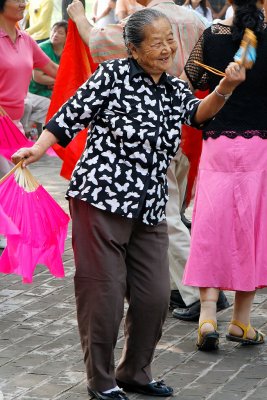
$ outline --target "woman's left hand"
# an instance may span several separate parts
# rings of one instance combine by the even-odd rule
[[[225,71],[225,77],[222,78],[218,85],[213,92],[202,100],[195,115],[194,119],[197,124],[201,124],[205,121],[210,119],[214,117],[217,113],[223,106],[228,98],[232,93],[235,88],[246,79],[246,72],[245,68],[234,62],[231,62],[228,66]]]
[[[246,71],[245,67],[242,66],[235,62],[231,62],[227,67],[225,71],[225,77],[221,80],[219,84],[218,89],[220,93],[230,93],[241,83],[246,80]]]

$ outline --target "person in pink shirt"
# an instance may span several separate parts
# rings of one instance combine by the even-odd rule
[[[0,106],[4,111],[23,132],[23,129],[19,121],[22,117],[24,112],[24,102],[32,75],[33,68],[38,68],[45,72],[49,76],[55,77],[57,72],[58,66],[44,53],[33,39],[26,33],[17,29],[17,22],[22,19],[25,8],[25,0],[0,0],[0,53],[5,61],[0,63]],[[7,161],[0,155],[0,176],[8,172],[10,167]]]
[[[38,68],[45,72],[46,74],[55,78],[58,67],[39,47],[35,41],[26,33],[17,29],[17,24],[23,17],[25,6],[25,0],[0,0],[0,51],[2,62],[0,62],[0,116],[8,115],[22,132],[23,130],[20,120],[24,112],[24,100],[26,96],[31,78],[33,69]],[[0,154],[0,178],[8,172],[11,168],[11,164]],[[0,248],[4,248],[6,243],[4,238],[0,236]]]

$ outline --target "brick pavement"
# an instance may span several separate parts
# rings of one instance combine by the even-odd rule
[[[66,279],[56,279],[50,275],[45,267],[37,266],[33,285],[23,285],[19,277],[1,275],[0,282],[0,400],[80,400],[87,399],[85,375],[76,323],[72,278],[73,274],[73,256],[71,248],[71,239],[69,233],[64,256]],[[248,400],[267,400],[267,362],[266,345],[253,347],[243,347],[225,341],[225,331],[230,317],[231,309],[219,312],[219,331],[221,335],[220,349],[217,353],[209,354],[196,351],[195,344],[197,327],[196,323],[187,323],[176,320],[169,315],[166,322],[162,339],[156,351],[153,367],[155,378],[165,379],[167,383],[174,387],[174,400]],[[67,203],[64,199],[64,192],[66,188],[66,181],[59,177],[59,160],[45,156],[39,163],[31,167],[34,174],[66,211]],[[252,322],[259,328],[267,332],[267,290],[258,292],[255,301]],[[121,329],[116,351],[117,360],[123,345],[123,337]],[[153,399],[145,396],[129,394],[130,400]],[[232,300],[232,293],[227,296]]]

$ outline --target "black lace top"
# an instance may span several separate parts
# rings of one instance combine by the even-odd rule
[[[265,25],[263,38],[258,43],[256,63],[251,70],[247,71],[246,81],[237,87],[220,112],[203,128],[203,135],[204,139],[211,137],[216,138],[222,135],[232,138],[239,136],[250,138],[256,135],[261,137],[267,140],[267,30]],[[213,25],[204,31],[192,52],[185,66],[185,71],[192,85],[196,89],[213,91],[222,78],[209,72],[194,63],[194,59],[219,70],[224,71],[228,64],[232,61],[235,54],[238,49],[239,45],[232,40],[231,31],[230,27],[218,23]]]

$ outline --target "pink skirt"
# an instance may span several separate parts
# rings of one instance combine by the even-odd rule
[[[191,286],[216,288],[241,291],[253,291],[258,288],[267,286],[267,141],[257,137],[250,139],[239,137],[232,139],[222,136],[220,138],[204,140],[198,178],[192,225],[191,252],[184,273],[183,284]]]

